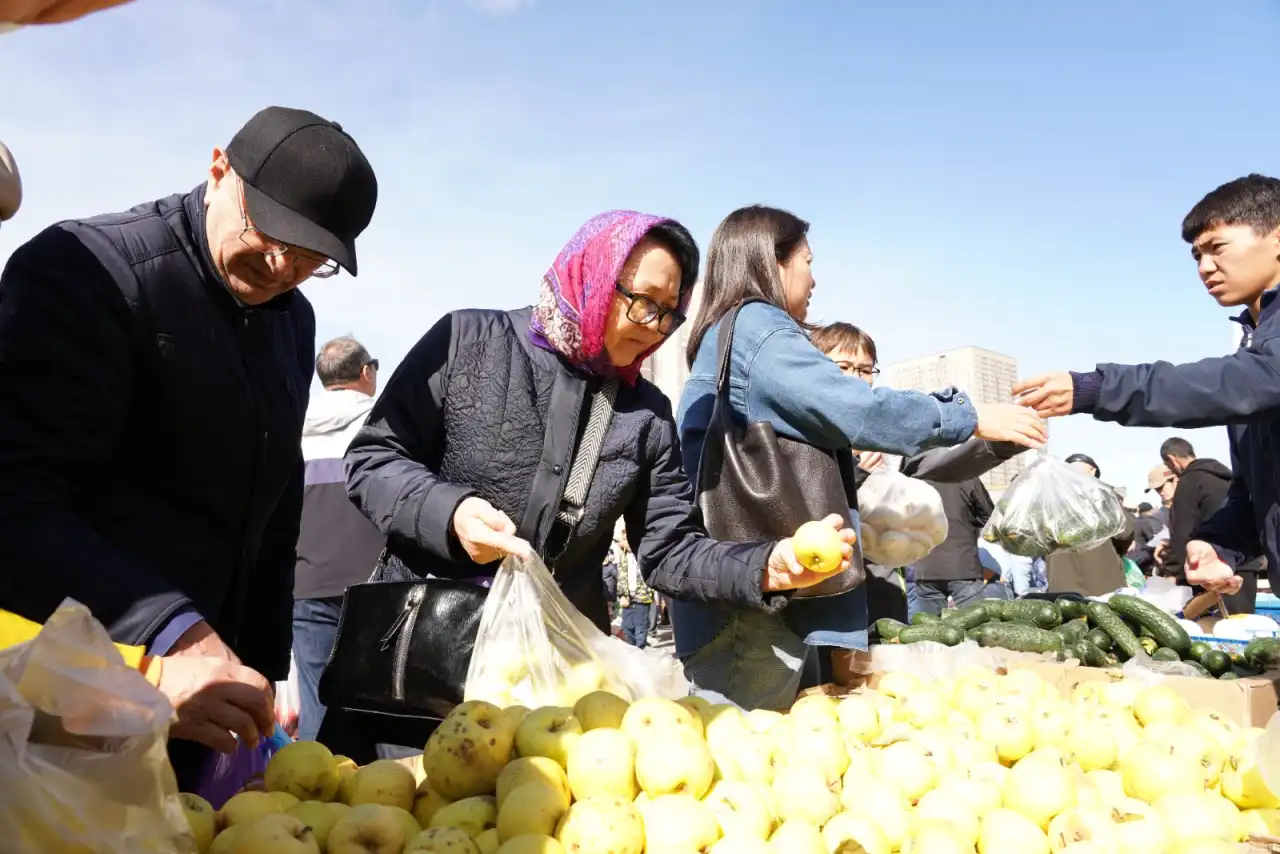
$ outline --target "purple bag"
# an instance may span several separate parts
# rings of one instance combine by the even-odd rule
[[[242,745],[230,755],[212,751],[206,761],[194,793],[205,799],[215,810],[220,809],[228,800],[256,778],[261,778],[271,757],[284,746],[293,741],[278,724],[271,736],[264,738],[255,746]]]

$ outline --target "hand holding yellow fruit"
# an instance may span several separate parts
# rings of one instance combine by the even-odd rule
[[[791,538],[779,542],[771,552],[763,583],[764,590],[771,592],[812,586],[829,576],[848,567],[856,537],[852,529],[845,527],[845,520],[836,513],[824,519],[803,524]]]

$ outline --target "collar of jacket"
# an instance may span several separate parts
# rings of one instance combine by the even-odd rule
[[[279,295],[259,306],[248,306],[239,299],[217,272],[213,262],[207,238],[205,197],[206,193],[206,184],[202,183],[183,199],[190,239],[194,243],[202,277],[205,282],[226,296],[230,305],[243,312],[250,313],[261,310],[276,311],[286,311],[291,307],[294,297],[294,289]]]
[[[1261,297],[1259,317],[1256,324],[1251,314],[1247,309],[1239,315],[1230,319],[1238,323],[1247,330],[1255,329],[1259,326],[1280,308],[1275,301],[1277,295],[1280,291],[1280,283],[1265,291]]]

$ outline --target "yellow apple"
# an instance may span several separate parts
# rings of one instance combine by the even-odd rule
[[[849,756],[843,739],[835,723],[830,721],[812,719],[792,721],[784,738],[783,755],[795,757],[805,757],[806,761],[819,767],[824,771],[829,784],[836,784],[849,766]]]
[[[928,791],[935,786],[938,776],[937,768],[931,760],[925,748],[914,741],[900,741],[881,749],[879,760],[879,770],[881,775],[891,781],[909,803],[915,803]]]
[[[211,845],[216,834],[217,826],[217,814],[206,800],[196,795],[188,793],[181,793],[178,797],[195,841],[198,854],[205,854]]]
[[[918,729],[923,729],[939,725],[945,722],[949,708],[947,696],[939,688],[932,686],[923,686],[901,698],[896,716],[896,719]]]
[[[1215,838],[1195,838],[1174,841],[1165,854],[1239,854],[1238,846]]]
[[[1046,830],[1054,817],[1074,807],[1077,802],[1076,784],[1072,773],[1063,763],[1036,757],[1029,757],[1017,763],[1010,771],[1003,785],[1002,800],[1005,808],[1019,813]]]
[[[410,839],[403,850],[405,854],[479,854],[479,849],[471,838],[461,828],[429,828],[420,832]]]
[[[745,835],[767,840],[772,833],[774,820],[770,806],[752,784],[739,781],[719,781],[703,801],[716,817],[723,837]]]
[[[1061,747],[1067,742],[1071,724],[1071,720],[1065,710],[1058,706],[1046,704],[1033,711],[1029,718],[1029,722],[1035,747],[1043,747],[1048,746]]]
[[[626,712],[630,705],[628,701],[610,692],[601,690],[586,694],[574,704],[573,713],[584,732],[600,728],[619,729]]]
[[[564,847],[555,838],[538,835],[526,835],[510,839],[498,849],[497,854],[566,854]]]
[[[1106,850],[1114,846],[1114,826],[1109,812],[1101,810],[1087,810],[1076,808],[1071,808],[1060,813],[1049,822],[1047,834],[1052,852],[1060,852],[1072,846],[1085,842],[1091,842]]]
[[[1016,712],[1008,710],[996,713],[993,705],[992,712],[984,716],[977,722],[978,738],[994,747],[1001,762],[1007,765],[1012,765],[1032,751],[1035,747],[1034,737],[1026,718]]]
[[[683,794],[699,799],[709,791],[715,776],[715,764],[705,740],[686,727],[673,727],[657,733],[652,737],[637,744],[635,760],[635,775],[640,788],[654,797],[672,794]]]
[[[1155,854],[1165,851],[1171,839],[1165,825],[1153,808],[1143,802],[1126,798],[1117,803],[1112,809],[1111,816],[1114,826],[1114,846],[1117,854]]]
[[[1131,797],[1153,804],[1163,796],[1180,793],[1198,793],[1203,791],[1203,770],[1190,759],[1161,744],[1144,742],[1135,746],[1126,754],[1121,763],[1121,769],[1126,793]]]
[[[1074,721],[1070,728],[1063,746],[1068,760],[1076,762],[1084,772],[1107,770],[1114,768],[1119,759],[1120,746],[1116,738],[1113,728],[1096,718],[1082,717]]]
[[[548,706],[532,710],[523,720],[516,731],[516,748],[521,757],[543,756],[552,759],[562,766],[566,766],[569,751],[583,732],[581,725],[571,708]]]
[[[823,828],[822,834],[830,852],[860,851],[866,854],[891,854],[892,849],[887,839],[873,820],[866,816],[843,812],[831,818]]]
[[[709,854],[776,854],[776,849],[770,842],[748,836],[724,837],[709,849]]]
[[[496,854],[500,846],[496,827],[486,830],[472,840],[478,850],[478,854]]]
[[[949,822],[956,827],[959,837],[971,847],[977,844],[979,833],[979,815],[971,802],[966,799],[956,800],[954,794],[941,789],[935,789],[922,797],[916,807],[915,816],[917,820],[928,819]]]
[[[978,854],[1049,854],[1050,849],[1048,837],[1038,824],[1020,813],[1006,809],[995,809],[982,816],[977,845]]]
[[[269,814],[244,825],[235,842],[233,850],[236,854],[254,854],[258,852],[270,852],[274,854],[321,854],[321,850],[311,829],[297,818],[286,814]]]
[[[417,787],[411,813],[422,828],[429,827],[431,819],[438,810],[452,802],[441,795],[432,788],[429,779],[424,779]]]
[[[563,808],[567,810],[571,797],[570,782],[565,770],[560,764],[553,759],[542,756],[530,756],[512,760],[499,774],[496,785],[496,805],[500,810],[508,794],[516,788],[529,783],[540,783],[560,793],[563,803]]]
[[[876,685],[876,690],[880,695],[897,700],[918,689],[922,684],[919,678],[913,674],[903,671],[892,671],[883,674]]]
[[[289,810],[287,814],[291,815],[310,827],[321,851],[326,849],[329,836],[334,825],[351,808],[344,804],[319,801],[303,801]]]
[[[716,715],[715,707],[704,698],[692,695],[679,698],[676,702],[687,709],[701,722],[704,733],[707,725],[713,720]]]
[[[636,782],[635,759],[635,746],[624,731],[601,729],[585,731],[568,752],[568,773],[565,787],[578,800],[585,800],[594,795],[615,795],[626,800],[634,800],[640,789]]]
[[[1227,842],[1238,842],[1244,839],[1240,814],[1234,804],[1215,792],[1169,794],[1156,801],[1154,805],[1171,837],[1177,839],[1202,837],[1217,838]]]
[[[455,800],[494,792],[498,775],[510,759],[514,743],[516,727],[502,709],[484,702],[473,701],[463,703],[456,707],[430,736],[423,757],[423,769],[433,789],[445,798]]]
[[[811,521],[801,525],[791,537],[791,545],[796,560],[799,564],[812,572],[823,574],[834,572],[839,569],[844,559],[845,544],[837,531],[832,526],[821,521]]]
[[[570,808],[557,829],[556,838],[566,850],[575,854],[645,854],[645,826],[640,813],[634,804],[614,796],[603,795],[576,802]]]
[[[799,819],[792,819],[782,823],[773,834],[770,840],[772,854],[827,854],[828,849],[821,833],[815,825]]]
[[[837,718],[840,729],[847,737],[867,745],[881,733],[881,726],[878,707],[873,699],[860,695],[854,695],[842,699],[837,706]]]
[[[839,720],[838,713],[839,700],[824,693],[815,693],[797,699],[789,711],[788,716],[792,722],[803,720],[822,722],[829,724],[837,724]]]
[[[234,825],[223,830],[216,835],[207,853],[208,854],[231,854],[240,834],[246,825]]]
[[[643,817],[647,852],[654,854],[662,852],[706,851],[721,838],[720,827],[715,816],[706,804],[692,796],[681,794],[669,794],[655,797],[649,805],[640,811]]]
[[[1142,689],[1136,696],[1133,703],[1133,714],[1142,725],[1146,727],[1158,722],[1179,723],[1189,711],[1189,706],[1183,698],[1168,686],[1162,685],[1153,685]]]
[[[498,814],[496,799],[491,796],[477,796],[460,800],[439,809],[431,819],[430,827],[456,827],[465,831],[473,839],[485,830],[496,827]]]
[[[337,796],[340,780],[332,752],[322,744],[314,741],[296,741],[285,746],[272,756],[265,771],[264,779],[267,791],[285,792],[300,800],[331,801]]]
[[[778,769],[774,779],[772,789],[779,816],[784,822],[793,819],[799,819],[820,827],[839,811],[840,804],[839,799],[829,786],[823,772],[815,767],[803,765],[788,765]]]
[[[511,723],[513,733],[530,711],[526,706],[516,704],[507,706],[503,710],[505,715]]]
[[[350,780],[347,804],[354,807],[365,804],[377,804],[396,807],[408,811],[412,809],[417,788],[417,783],[412,772],[394,760],[380,759],[360,768]]]
[[[1232,757],[1227,766],[1220,776],[1221,793],[1240,809],[1280,809],[1280,797],[1271,790],[1255,756],[1250,752],[1242,758]]]
[[[418,834],[417,824],[410,815],[398,807],[390,807],[383,804],[363,804],[352,808],[333,825],[333,829],[329,831],[329,844],[324,854],[396,854],[404,850],[405,843]]]
[[[532,835],[551,836],[570,805],[561,790],[543,783],[531,782],[515,788],[509,793],[498,811],[497,826],[499,840],[504,843],[519,836]]]
[[[692,712],[673,700],[665,700],[660,697],[642,697],[627,708],[626,714],[622,716],[622,730],[638,745],[666,729],[686,729],[695,734],[702,735],[702,721]]]
[[[221,829],[248,823],[268,814],[278,814],[284,812],[278,801],[265,792],[250,791],[239,793],[230,798],[217,813],[217,826]]]
[[[907,841],[902,848],[903,854],[973,854],[975,848],[959,836],[954,825],[949,822],[927,819],[923,819],[914,823]]]

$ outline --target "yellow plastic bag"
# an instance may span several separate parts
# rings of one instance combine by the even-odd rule
[[[535,555],[527,561],[513,556],[505,559],[495,577],[483,609],[464,694],[466,700],[481,700],[501,706],[573,706],[579,698],[595,690],[607,690],[629,700],[652,696],[674,699],[688,695],[690,686],[679,663],[669,655],[653,648],[639,649],[602,632],[569,602],[540,558]]]
[[[136,670],[128,666],[100,623],[80,604],[67,599],[32,639],[0,651],[0,854],[51,852],[62,854],[195,854],[196,848],[179,801],[176,782],[167,758],[166,741],[173,710],[168,700]]]

